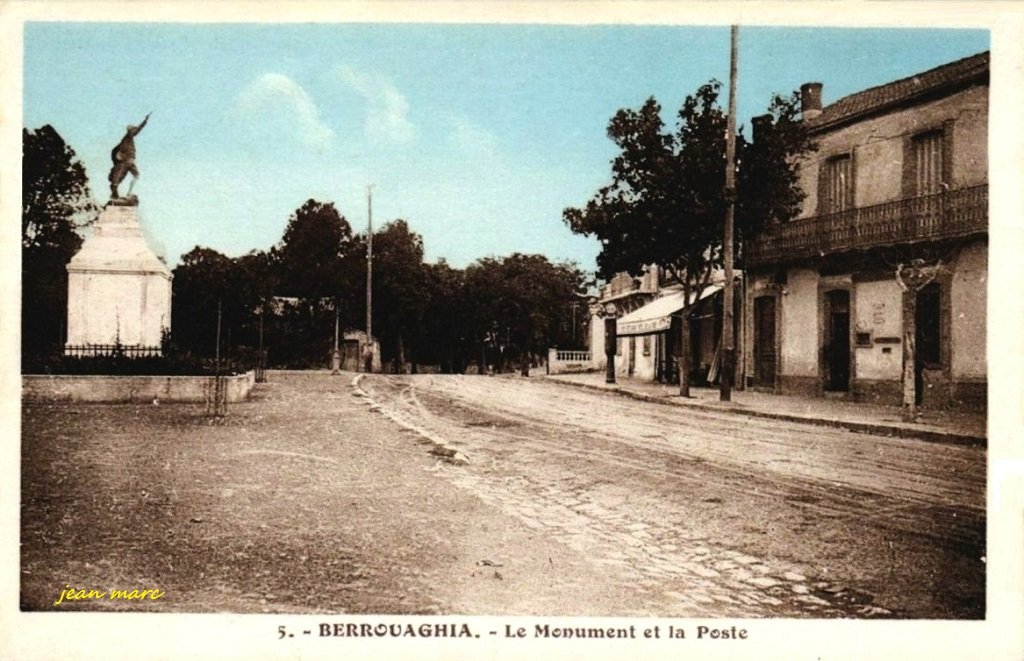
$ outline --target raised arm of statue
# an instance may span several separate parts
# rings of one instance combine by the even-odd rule
[[[143,121],[136,127],[132,131],[132,135],[137,135],[144,128],[147,123],[151,113],[147,113]]]

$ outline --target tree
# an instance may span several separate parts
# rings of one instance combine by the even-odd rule
[[[234,261],[221,253],[211,249],[197,246],[181,257],[180,263],[174,270],[172,307],[173,339],[177,347],[203,355],[211,356],[215,354],[216,326],[219,306],[221,310],[222,330],[231,328],[239,322],[244,313],[238,309],[244,304],[239,301],[239,282]]]
[[[552,264],[545,256],[516,253],[503,259],[487,258],[479,260],[467,268],[464,295],[473,312],[472,335],[485,345],[487,341],[501,348],[496,358],[500,370],[508,355],[518,355],[522,375],[528,376],[532,355],[543,352],[559,339],[572,314],[572,306],[584,289],[584,275],[573,263]]]
[[[386,224],[374,234],[373,277],[373,304],[374,328],[381,342],[381,356],[395,360],[402,370],[407,361],[407,354],[412,347],[409,343],[410,337],[421,332],[423,321],[431,303],[428,290],[427,271],[423,261],[424,251],[422,237],[410,230],[406,221],[399,219]]]
[[[298,298],[298,305],[288,310],[283,320],[288,346],[277,347],[277,355],[296,365],[322,364],[332,345],[336,315],[342,326],[357,323],[354,275],[355,265],[363,262],[349,224],[332,203],[325,203],[310,199],[292,214],[281,240],[275,250],[277,278],[277,295]]]
[[[442,258],[436,264],[424,264],[424,283],[428,305],[418,333],[412,337],[416,353],[427,362],[439,364],[443,373],[464,373],[467,360],[473,355],[472,334],[468,320],[471,308],[465,299],[465,271],[450,267]]]
[[[352,230],[347,220],[338,212],[333,203],[324,203],[309,199],[292,214],[276,252],[279,268],[279,294],[306,299],[315,299],[337,296],[342,288],[342,264],[352,245]]]
[[[23,130],[22,229],[22,359],[47,355],[64,342],[67,299],[67,264],[81,246],[82,238],[77,231],[96,220],[97,208],[92,198],[85,169],[75,153],[52,126],[46,125],[34,131]]]
[[[713,80],[686,97],[678,113],[677,130],[668,133],[661,118],[661,105],[651,96],[639,110],[620,109],[610,121],[607,134],[621,152],[612,160],[612,182],[600,189],[584,208],[566,208],[562,216],[573,232],[596,237],[602,243],[598,261],[600,275],[606,278],[623,271],[639,276],[646,265],[656,264],[682,285],[684,301],[679,360],[680,394],[689,396],[689,317],[722,261],[723,224],[727,200],[724,187],[727,117],[718,104],[720,84]],[[741,134],[737,136],[738,200],[735,228],[736,254],[742,258],[742,240],[755,235],[765,223],[790,220],[796,213],[803,196],[797,184],[796,156],[814,147],[801,123],[797,121],[797,96],[773,98],[768,115],[758,122],[758,141],[749,144]]]

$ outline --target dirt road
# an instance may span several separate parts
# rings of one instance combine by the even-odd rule
[[[674,614],[941,617],[982,617],[984,612],[985,450],[852,433],[835,429],[643,403],[608,394],[581,391],[538,379],[453,376],[377,377],[363,378],[361,386],[384,414],[435,439],[443,439],[469,457],[470,464],[451,477],[456,483],[604,565],[627,570],[659,609]]]
[[[981,617],[984,612],[984,451],[687,411],[568,388],[536,379],[441,376],[351,378],[318,373],[273,373],[248,402],[231,406],[226,421],[212,424],[195,405],[24,404],[22,429],[21,606],[28,610],[93,610],[443,614],[848,617]],[[156,601],[85,600],[53,605],[66,585],[98,591],[159,588],[167,595]]]

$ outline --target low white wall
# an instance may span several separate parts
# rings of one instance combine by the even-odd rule
[[[166,402],[204,402],[210,395],[213,377],[207,376],[119,376],[97,375],[22,375],[22,398],[27,401],[108,402],[150,402],[156,399]],[[255,372],[251,371],[244,374],[225,377],[227,384],[227,401],[232,402],[244,401],[255,383]]]
[[[572,373],[576,373],[589,371],[593,369],[591,358],[591,352],[587,351],[573,350],[560,350],[553,348],[548,350],[547,371],[549,374]]]

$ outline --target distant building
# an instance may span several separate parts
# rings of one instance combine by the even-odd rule
[[[742,358],[747,386],[788,394],[823,395],[896,405],[902,401],[904,352],[912,345],[917,368],[913,376],[918,400],[922,407],[980,409],[986,407],[986,304],[988,215],[987,148],[989,56],[987,52],[842,98],[822,108],[820,82],[802,86],[803,118],[819,147],[800,163],[801,184],[807,195],[801,215],[791,222],[773,226],[745,247],[746,285]]]
[[[678,360],[684,295],[682,286],[663,277],[657,266],[650,266],[641,277],[633,278],[626,274],[618,274],[601,289],[599,297],[592,309],[591,330],[591,357],[594,368],[604,369],[606,361],[603,318],[610,314],[616,316],[616,375],[664,383],[679,383]],[[696,295],[696,307],[690,312],[690,351],[691,383],[697,385],[718,380],[719,356],[722,321],[722,292],[725,274],[715,273],[708,287]],[[737,313],[734,318],[740,319],[737,297]]]
[[[589,328],[589,345],[592,367],[596,369],[604,369],[606,365],[605,334],[604,319],[609,315],[620,317],[640,308],[658,296],[660,292],[661,282],[659,269],[655,266],[649,266],[641,277],[633,277],[626,273],[617,274],[599,289],[597,301],[591,306]],[[657,371],[656,360],[648,349],[641,348],[641,362],[636,360],[636,339],[630,340],[620,336],[616,348],[616,371],[624,376],[638,373],[652,379]],[[633,355],[632,364],[621,359],[623,355]]]

